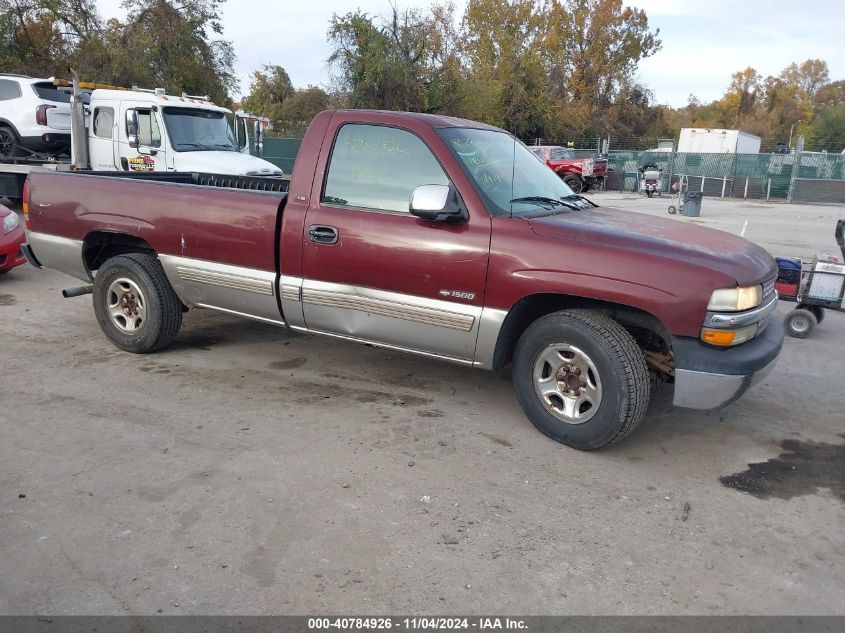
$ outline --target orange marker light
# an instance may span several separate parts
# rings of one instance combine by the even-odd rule
[[[733,342],[736,336],[736,332],[734,331],[719,330],[703,328],[701,332],[701,340],[712,345],[725,346],[730,346]]]

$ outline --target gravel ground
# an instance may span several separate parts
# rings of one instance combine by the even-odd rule
[[[845,418],[842,395],[845,315],[832,312],[809,340],[788,339],[776,370],[741,400],[718,413],[673,409],[670,386],[657,391],[641,429],[617,447],[585,454],[558,445],[535,431],[519,409],[507,377],[354,344],[295,335],[270,326],[202,311],[189,312],[176,346],[152,356],[135,356],[117,350],[99,333],[88,298],[62,300],[59,290],[77,283],[55,272],[22,267],[0,278],[0,338],[5,371],[0,381],[0,614],[87,614],[475,613],[570,614],[845,614]],[[836,252],[832,224],[844,208],[704,200],[701,219],[675,218],[742,232],[779,255],[809,255],[818,250]],[[606,193],[594,195],[601,203],[663,216],[670,200]]]

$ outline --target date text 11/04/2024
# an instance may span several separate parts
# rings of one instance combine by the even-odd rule
[[[455,630],[526,630],[527,626],[524,620],[516,618],[484,617],[473,618],[457,617],[424,617],[402,618],[378,617],[357,617],[353,618],[308,618],[308,630],[329,630],[333,629],[344,630]]]

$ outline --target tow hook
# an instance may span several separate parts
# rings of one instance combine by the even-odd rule
[[[83,286],[72,288],[62,290],[62,296],[65,298],[71,298],[93,293],[93,285],[87,285]]]

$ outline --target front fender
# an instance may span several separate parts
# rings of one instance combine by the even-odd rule
[[[682,303],[679,298],[669,291],[649,284],[581,272],[533,269],[514,271],[513,276],[522,283],[527,290],[519,299],[536,293],[541,288],[543,293],[614,303],[633,307],[651,314],[664,321],[657,312],[667,314],[671,310],[654,310],[660,306],[670,307],[675,312]]]

